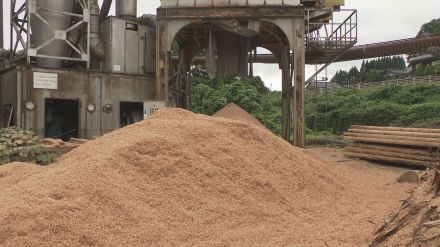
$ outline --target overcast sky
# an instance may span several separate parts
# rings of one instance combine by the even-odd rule
[[[440,0],[420,0],[416,1],[410,0],[346,0],[346,8],[354,9],[358,9],[359,25],[359,39],[358,44],[363,44],[393,40],[414,37],[420,29],[421,25],[433,19],[440,18]],[[256,65],[255,71],[262,77],[266,84],[268,86],[275,90],[281,89],[281,73],[276,65]],[[138,11],[138,15],[147,13],[151,14],[155,14],[157,8],[160,4],[160,0],[139,0]],[[330,66],[327,72],[328,77],[332,77],[335,72],[340,69],[347,69],[354,65],[360,65],[361,61],[337,63]],[[2,0],[4,3],[4,16],[5,24],[9,19],[9,5],[10,1]],[[5,44],[9,44],[9,29],[5,29]],[[306,70],[308,75],[313,74],[314,66],[307,66]]]

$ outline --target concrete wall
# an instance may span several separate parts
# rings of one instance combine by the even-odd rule
[[[35,130],[39,136],[44,136],[45,116],[45,103],[46,99],[58,99],[79,100],[79,112],[72,112],[72,114],[79,114],[79,138],[90,138],[107,133],[119,127],[120,114],[119,110],[121,101],[134,102],[142,102],[155,99],[155,80],[154,75],[142,76],[70,70],[54,70],[29,67],[17,67],[17,69],[1,74],[1,103],[13,102],[15,106],[20,102],[25,102],[29,100],[33,101],[37,107],[32,111],[25,110],[23,105],[21,115],[22,123],[16,123],[19,127]],[[40,89],[34,89],[33,78],[34,72],[53,73],[58,74],[58,90]],[[22,86],[22,94],[17,94],[16,86],[21,82],[15,78],[22,76],[21,84]],[[112,111],[108,113],[103,112],[103,104],[112,104]],[[87,105],[91,103],[96,106],[96,110],[92,113],[87,111]],[[17,95],[23,98],[19,101]]]
[[[12,104],[14,109],[13,114],[13,123],[16,123],[18,118],[17,111],[18,106],[17,105],[17,75],[16,71],[12,70],[8,70],[4,72],[3,73],[0,78],[0,110],[3,106],[7,105]],[[2,114],[0,114],[0,123],[2,123],[4,119],[3,118]]]

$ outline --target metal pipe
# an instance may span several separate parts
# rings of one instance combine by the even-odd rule
[[[420,52],[425,52],[428,48],[433,47],[440,46],[440,35],[438,36],[423,38],[414,38],[398,40],[364,45],[356,46],[350,49],[339,58],[336,62],[365,59],[385,56],[389,56],[403,54],[408,54]]]
[[[91,12],[90,23],[90,47],[92,52],[96,57],[100,58],[104,57],[105,53],[105,46],[103,42],[101,41],[100,36],[100,18],[99,14],[100,14],[98,2],[97,0],[92,0],[90,3]]]
[[[119,18],[135,19],[137,16],[137,0],[116,0],[116,16]]]
[[[333,62],[339,62],[380,57],[415,53],[428,51],[429,47],[435,53],[436,49],[430,47],[440,47],[440,35],[438,36],[423,38],[413,38],[377,43],[355,46],[349,49]],[[263,63],[270,64],[279,63],[278,59],[273,54],[259,54],[253,58],[253,63]],[[205,61],[205,57],[199,56],[193,59],[193,63],[197,64],[201,64]],[[173,56],[172,59],[173,62],[177,61],[177,58]],[[308,57],[306,52],[306,64]],[[291,54],[291,60],[293,57]]]
[[[109,13],[112,3],[112,0],[104,0],[102,4],[101,10],[100,13],[100,17],[101,19],[107,17]]]

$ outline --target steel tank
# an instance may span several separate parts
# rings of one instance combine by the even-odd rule
[[[137,16],[137,0],[116,0],[116,16],[120,18],[122,18],[135,19]]]
[[[54,32],[57,30],[63,31],[68,28],[71,20],[70,16],[58,13],[50,12],[48,11],[72,12],[74,3],[74,0],[37,0],[37,13],[47,21],[50,26],[47,25],[35,15],[32,15],[31,27],[32,29],[32,44],[35,49],[54,37],[56,33],[63,38],[63,32]],[[68,54],[68,44],[63,40],[59,40],[57,39],[45,47],[38,51],[38,54],[61,57],[66,57]],[[37,58],[37,64],[39,67],[58,68],[62,67],[62,61],[60,60],[48,58]]]

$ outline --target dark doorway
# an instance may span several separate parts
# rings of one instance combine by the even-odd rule
[[[14,109],[13,105],[11,104],[3,105],[3,106],[1,110],[1,124],[0,128],[7,128],[11,126],[15,126]]]
[[[121,128],[128,125],[138,122],[143,120],[143,103],[141,102],[121,102],[120,105],[120,126]]]
[[[45,107],[45,137],[48,138],[61,139],[67,141],[71,138],[78,138],[79,118],[79,101],[77,100],[48,99],[46,98]]]

